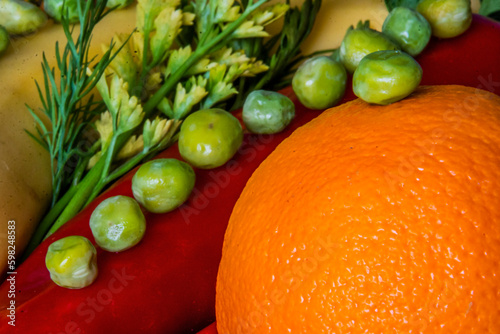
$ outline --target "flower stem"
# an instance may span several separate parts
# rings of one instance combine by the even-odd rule
[[[79,184],[77,192],[73,195],[67,204],[64,209],[57,218],[54,223],[49,230],[45,237],[45,238],[49,236],[65,223],[72,218],[83,208],[87,201],[87,199],[90,195],[92,193],[93,189],[98,182],[101,176],[102,170],[105,164],[105,159],[99,159],[99,160],[86,175]]]

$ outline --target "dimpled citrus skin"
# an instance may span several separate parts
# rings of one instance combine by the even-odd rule
[[[486,92],[459,86],[421,87],[408,98],[387,106],[376,106],[357,100],[326,111],[314,120],[296,131],[261,164],[247,184],[233,211],[225,237],[217,284],[216,311],[218,334],[262,333],[500,333],[500,97]]]

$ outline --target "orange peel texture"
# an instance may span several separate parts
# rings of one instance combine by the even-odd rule
[[[216,311],[219,334],[266,333],[500,333],[500,97],[481,90],[459,86],[421,87],[408,98],[387,106],[375,106],[356,100],[326,111],[314,120],[296,131],[265,160],[250,179],[233,211],[225,238],[217,285]]]

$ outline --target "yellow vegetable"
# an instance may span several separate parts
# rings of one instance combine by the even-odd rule
[[[15,221],[16,230],[15,247],[17,261],[48,205],[51,197],[50,159],[47,151],[26,134],[25,130],[34,131],[35,124],[25,105],[30,105],[35,111],[39,108],[40,102],[34,80],[44,83],[41,68],[42,55],[44,51],[49,61],[53,64],[55,42],[64,43],[65,39],[61,24],[49,24],[37,33],[11,42],[11,46],[0,60],[0,200],[0,278],[6,272],[8,245],[8,221]],[[114,12],[108,16],[98,25],[93,38],[93,52],[100,53],[102,43],[109,43],[115,32],[130,33],[135,26],[135,8],[131,8]]]

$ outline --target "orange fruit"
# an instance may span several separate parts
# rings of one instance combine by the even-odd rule
[[[266,333],[500,333],[500,97],[477,89],[455,86],[420,87],[405,100],[386,106],[376,106],[357,100],[326,111],[314,120],[296,131],[265,160],[248,182],[233,211],[225,237],[217,284],[216,310],[218,334]]]

